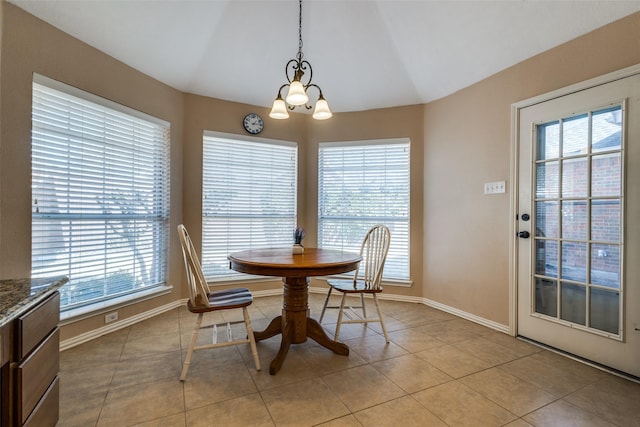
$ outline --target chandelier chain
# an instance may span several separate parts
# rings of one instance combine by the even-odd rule
[[[303,45],[302,36],[302,0],[299,0],[299,48],[297,58],[298,56],[298,61],[301,61],[303,57],[302,49]]]
[[[318,96],[312,118],[319,120],[324,120],[330,118],[332,114],[324,97],[322,91],[318,85],[312,82],[313,76],[313,71],[311,65],[307,60],[303,60],[302,19],[302,0],[299,0],[298,31],[298,40],[299,42],[297,55],[294,59],[290,59],[285,65],[285,75],[287,82],[280,86],[269,117],[276,119],[285,119],[289,117],[288,109],[292,111],[298,107],[309,110],[312,108],[308,103],[309,98],[307,92],[308,88],[312,88],[318,92]],[[282,91],[288,88],[288,92],[285,98],[282,97]]]

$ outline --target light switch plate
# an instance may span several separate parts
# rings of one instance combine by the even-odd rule
[[[505,193],[506,191],[506,181],[497,181],[493,182],[488,182],[484,184],[484,193],[485,195],[490,194],[498,194]]]

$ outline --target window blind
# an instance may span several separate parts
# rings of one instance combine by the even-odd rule
[[[319,148],[318,209],[318,243],[320,247],[352,251],[357,252],[366,233],[373,225],[380,223],[389,227],[391,232],[391,242],[384,271],[384,278],[404,280],[409,278],[409,220],[410,192],[409,157],[410,146],[409,139],[363,141],[344,143],[320,143]]]
[[[127,109],[57,82],[46,81],[49,85],[33,82],[32,124],[32,278],[66,274],[71,281],[61,289],[61,308],[69,309],[130,294],[164,284],[166,275],[169,209],[169,125],[158,120],[148,120],[129,114]]]
[[[205,276],[209,278],[236,277],[240,274],[229,269],[227,255],[235,251],[257,248],[291,246],[293,239],[293,232],[296,226],[297,162],[297,144],[280,141],[263,140],[257,141],[240,140],[233,137],[223,137],[217,134],[205,133],[203,139],[202,234],[202,263]]]

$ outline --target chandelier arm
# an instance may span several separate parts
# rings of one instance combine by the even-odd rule
[[[321,89],[317,84],[309,83],[306,87],[305,85],[305,89],[307,89],[311,87],[315,87],[319,92],[319,98],[323,98],[323,94]]]
[[[277,97],[275,98],[279,98],[282,99],[282,91],[284,88],[289,86],[289,84],[284,84],[282,85],[281,85],[277,93]]]
[[[313,72],[311,64],[306,60],[305,60],[300,63],[300,66],[302,70],[307,70],[308,68],[308,75],[309,79],[307,83],[303,85],[305,89],[311,85],[312,77]]]
[[[295,79],[297,71],[300,68],[299,63],[296,59],[291,59],[286,63],[285,68],[285,75],[287,79],[288,83],[290,83]],[[289,69],[291,69],[294,75],[291,78],[289,75]]]

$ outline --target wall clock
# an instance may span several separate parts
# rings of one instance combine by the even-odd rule
[[[258,114],[254,113],[250,113],[245,116],[243,121],[243,125],[246,131],[251,134],[259,134],[264,128],[264,122],[262,118]]]

